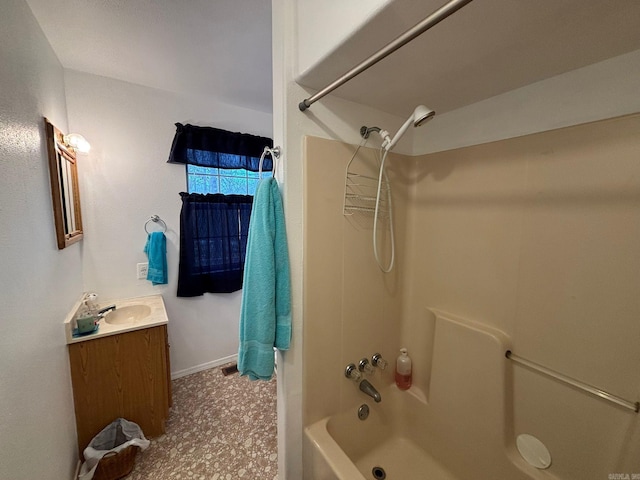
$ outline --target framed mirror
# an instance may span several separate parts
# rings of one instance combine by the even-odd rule
[[[52,198],[58,248],[62,249],[81,240],[83,236],[82,222],[75,150],[64,143],[64,134],[45,118],[45,123],[47,142]]]

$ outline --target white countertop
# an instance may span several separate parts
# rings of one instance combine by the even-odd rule
[[[85,296],[82,295],[70,312],[64,322],[67,344],[75,343],[92,340],[106,336],[115,335],[132,331],[154,327],[168,323],[168,318],[162,296],[158,295],[143,296],[100,303],[98,308],[103,308],[109,305],[115,304],[116,308],[137,305],[147,305],[151,310],[150,314],[142,319],[131,323],[121,324],[111,324],[106,322],[105,318],[108,318],[109,312],[104,318],[99,321],[99,327],[96,332],[76,337],[71,336],[74,324],[74,318]]]

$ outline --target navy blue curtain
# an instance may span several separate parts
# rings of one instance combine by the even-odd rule
[[[201,127],[188,124],[184,125],[176,123],[176,133],[172,145],[168,163],[190,164],[199,166],[229,169],[244,169],[255,172],[259,171],[259,159],[265,146],[273,148],[273,139],[244,133],[237,133],[211,127]],[[263,171],[272,171],[273,163],[270,156],[266,156],[263,162]]]
[[[189,297],[201,295],[206,292],[225,293],[236,291],[242,288],[243,272],[250,217],[253,200],[253,196],[212,194],[189,194],[183,192],[180,222],[180,258],[177,296],[182,297]]]

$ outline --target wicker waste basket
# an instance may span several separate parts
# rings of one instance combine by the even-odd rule
[[[141,447],[131,445],[118,452],[110,452],[104,455],[100,460],[93,476],[93,480],[118,480],[125,477],[133,470],[135,462],[135,458]]]
[[[133,470],[136,456],[139,450],[145,450],[150,444],[137,424],[122,418],[118,418],[96,435],[84,451],[85,462],[80,469],[79,480],[118,480],[125,477]]]

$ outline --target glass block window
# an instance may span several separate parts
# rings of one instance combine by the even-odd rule
[[[188,193],[208,194],[219,193],[227,195],[254,195],[259,179],[259,173],[243,169],[226,169],[198,166],[186,164],[187,182],[187,189]],[[263,171],[262,178],[267,178],[272,176],[272,172],[268,171]]]

